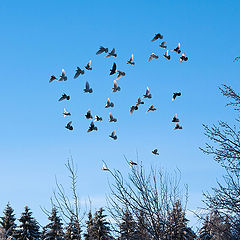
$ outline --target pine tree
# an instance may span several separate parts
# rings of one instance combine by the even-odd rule
[[[139,240],[149,240],[150,238],[150,236],[147,229],[148,229],[148,225],[145,215],[144,217],[144,212],[142,211],[141,210],[137,216],[137,224],[136,228],[137,236]]]
[[[51,216],[48,217],[48,218],[50,221],[50,223],[46,225],[43,229],[42,239],[45,240],[63,240],[64,238],[64,234],[61,219],[58,215],[57,217],[57,212],[56,208],[53,208],[52,211]]]
[[[6,236],[7,237],[12,236],[14,233],[16,226],[15,222],[16,218],[14,216],[16,215],[12,213],[14,212],[14,211],[10,205],[10,203],[9,202],[6,206],[5,210],[3,211],[4,215],[4,216],[0,218],[0,223],[5,232]]]
[[[22,214],[19,220],[20,224],[19,226],[19,230],[17,231],[16,238],[20,240],[38,240],[40,237],[39,226],[36,220],[32,217],[32,213],[28,207],[26,206],[25,205],[25,210]]]
[[[66,228],[65,237],[66,240],[81,240],[81,231],[82,233],[79,222],[73,217],[71,217],[70,221]]]
[[[93,220],[91,211],[89,211],[88,216],[88,221],[86,221],[87,229],[86,233],[84,235],[84,239],[87,240],[94,240],[93,235]]]
[[[213,235],[211,233],[211,227],[209,221],[209,216],[207,215],[203,223],[203,226],[200,228],[199,233],[199,240],[209,240],[213,239]]]
[[[97,211],[96,212],[93,219],[93,229],[92,227],[93,239],[96,240],[110,240],[114,238],[111,235],[110,228],[110,224],[106,219],[106,215],[103,214],[104,210],[103,208],[99,208],[101,209]]]

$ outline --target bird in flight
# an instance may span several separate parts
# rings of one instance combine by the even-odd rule
[[[92,120],[91,122],[87,132],[90,132],[95,130],[96,132],[97,130],[97,128],[94,124]]]
[[[116,63],[113,63],[112,69],[110,69],[110,75],[112,75],[116,73]]]
[[[137,163],[130,160],[129,163],[130,163],[130,167],[135,166],[133,165],[137,165]]]
[[[136,106],[138,106],[145,103],[142,101],[141,100],[140,96],[137,101]]]
[[[102,121],[102,117],[100,117],[97,115],[95,115],[95,119],[94,122],[98,121]]]
[[[92,70],[91,63],[91,59],[85,67],[85,69],[90,70]]]
[[[148,61],[151,61],[153,59],[158,59],[159,58],[158,55],[157,55],[154,53],[152,53],[149,58]]]
[[[117,81],[115,80],[114,80],[114,85],[112,89],[112,92],[116,92],[121,90],[120,86],[117,85]]]
[[[168,53],[168,49],[163,56],[168,60],[170,60],[170,55]]]
[[[88,110],[87,114],[85,115],[86,119],[91,119],[92,121],[93,118],[91,114],[91,110]]]
[[[174,130],[181,129],[182,129],[182,125],[181,127],[177,122],[176,125],[174,129]]]
[[[92,93],[93,92],[92,87],[91,89],[87,80],[86,85],[84,91],[85,93],[89,92],[87,93]]]
[[[167,42],[168,41],[163,41],[159,46],[162,48],[166,49],[168,47],[165,45]]]
[[[97,51],[96,55],[98,55],[104,52],[107,53],[108,52],[108,48],[104,48],[103,46],[100,46],[99,50]]]
[[[66,81],[67,79],[67,75],[66,77],[65,71],[66,70],[62,69],[62,73],[59,79],[59,81]]]
[[[234,62],[239,60],[240,58],[240,56],[236,57],[235,57],[233,61]]]
[[[156,109],[152,104],[147,111],[147,112],[151,111],[155,111]]]
[[[153,37],[152,41],[156,41],[158,39],[163,39],[163,35],[159,34],[161,33],[156,33],[158,34],[155,34],[154,39]]]
[[[149,91],[149,90],[148,86],[145,94],[145,95],[142,96],[145,98],[150,98],[148,99],[152,98],[152,96]]]
[[[71,113],[66,111],[66,109],[64,107],[64,112],[63,113],[64,117],[69,116],[71,116]]]
[[[117,139],[116,130],[114,130],[111,134],[110,136],[109,134],[109,137],[115,140]]]
[[[77,66],[76,72],[74,76],[74,80],[75,79],[80,75],[83,75],[84,74],[84,70],[82,70],[78,67]]]
[[[172,120],[172,122],[179,122],[179,119],[177,118],[177,114],[175,114]]]
[[[117,54],[115,52],[115,48],[113,48],[111,52],[110,51],[106,57],[111,57],[109,56],[117,57]]]
[[[135,62],[133,62],[133,56],[134,58],[133,53],[130,58],[127,62],[127,64],[134,65],[135,65]]]
[[[172,101],[174,101],[175,100],[177,96],[181,96],[181,92],[177,92],[173,93]]]
[[[179,54],[180,53],[181,53],[180,47],[180,43],[178,43],[177,47],[171,51],[174,51]]]
[[[105,108],[112,107],[114,107],[114,103],[110,101],[109,97],[107,100],[106,106],[105,104]]]
[[[66,126],[64,127],[69,130],[73,130],[73,126],[72,125],[71,126],[72,122],[73,121],[68,122]]]
[[[130,114],[131,114],[135,111],[133,110],[138,110],[138,106],[133,106],[135,105],[131,106],[130,110]]]
[[[151,152],[155,155],[159,155],[158,150],[159,149],[155,149]]]
[[[104,162],[101,170],[105,171],[109,171],[109,170],[105,164],[104,165]]]
[[[180,58],[180,62],[187,61],[188,59],[189,58],[185,56],[185,54],[184,52]]]
[[[115,79],[117,80],[124,76],[125,76],[125,72],[117,70],[118,74],[117,78]]]
[[[50,83],[55,80],[58,81],[59,81],[53,74],[50,78],[49,83]]]
[[[66,95],[68,94],[63,93],[61,97],[60,97],[58,101],[62,101],[65,100],[63,99],[70,100],[70,96]]]
[[[114,118],[112,114],[110,112],[109,115],[109,122],[117,122],[117,118]]]

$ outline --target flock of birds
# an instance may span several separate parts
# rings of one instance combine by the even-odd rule
[[[118,86],[117,80],[126,75],[126,73],[117,69],[116,63],[114,62],[109,75],[118,74],[113,84],[112,92],[117,92],[121,90],[120,86]],[[94,121],[90,110],[89,109],[85,116],[86,118],[91,120],[90,125],[87,132],[97,131],[98,129],[94,122],[100,122],[104,119],[96,114],[94,117]],[[111,57],[117,58],[117,55],[114,47],[111,51],[108,51],[108,48],[101,46],[96,53],[96,56],[103,53],[107,53],[106,58]],[[56,81],[65,81],[68,79],[64,69],[62,69],[62,72],[59,78],[58,78],[53,75],[50,78],[49,83]],[[144,104],[143,100],[139,96],[136,103],[136,104],[130,107],[130,114],[139,109],[139,106]],[[177,117],[176,113],[171,121],[176,124],[173,130],[182,129],[182,126],[178,125],[180,120]],[[85,70],[77,66],[76,72],[74,76],[74,79],[78,78],[81,75],[85,74]],[[90,86],[89,82],[86,81],[84,92],[87,93],[93,93],[93,89]],[[144,99],[152,99],[152,94],[147,86],[146,93],[142,95]],[[108,98],[106,103],[105,108],[114,108],[114,103]],[[58,101],[66,100],[66,101],[70,100],[70,96],[64,93],[61,96]],[[163,39],[163,35],[158,33],[153,37],[152,42],[153,42],[159,39]],[[160,57],[153,52],[148,59],[149,62],[154,59],[158,59]],[[135,65],[133,53],[130,58],[126,63],[133,66]],[[71,131],[73,130],[72,121],[70,121],[66,124],[65,128]],[[178,43],[177,47],[170,51],[177,52],[175,53],[179,54],[183,51],[180,50],[180,43]],[[109,116],[109,122],[117,122],[117,118],[114,117],[110,111]],[[180,57],[180,62],[187,61],[189,57],[186,57],[184,51]],[[172,101],[181,96],[181,92],[174,92],[172,97]],[[113,140],[117,140],[116,130],[113,130],[109,137],[113,139]],[[91,63],[91,59],[84,68],[88,71],[92,71]],[[163,55],[163,57],[170,61],[171,57],[169,54],[169,50],[165,50],[167,51]],[[166,45],[167,41],[162,41],[159,46],[164,49],[168,48]],[[155,111],[157,110],[152,104],[145,112]],[[64,117],[72,115],[65,108],[63,113]],[[158,149],[151,150],[153,155],[159,155]],[[133,165],[137,165],[137,162],[129,161],[131,168]],[[102,170],[109,170],[104,162],[103,164]]]

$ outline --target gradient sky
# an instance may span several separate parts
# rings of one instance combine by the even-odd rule
[[[239,1],[193,1],[97,1],[63,0],[19,1],[0,1],[0,12],[1,34],[0,42],[1,90],[1,136],[0,140],[1,162],[0,187],[1,191],[0,210],[10,201],[18,217],[26,204],[32,209],[36,218],[44,225],[47,221],[39,206],[49,207],[56,175],[61,183],[67,183],[67,172],[64,165],[71,154],[78,167],[79,181],[79,192],[82,202],[91,197],[93,207],[104,205],[105,196],[108,192],[108,178],[106,173],[101,171],[102,160],[106,161],[109,167],[125,172],[130,171],[123,156],[136,161],[136,152],[145,166],[161,167],[170,172],[178,167],[182,172],[182,184],[189,184],[189,210],[202,206],[202,192],[216,185],[216,178],[220,179],[222,172],[220,167],[209,157],[203,154],[199,149],[207,140],[204,136],[202,123],[212,124],[220,120],[232,121],[232,110],[225,107],[226,101],[217,88],[223,84],[228,84],[238,90],[239,82],[239,63],[232,61],[240,52],[239,12],[240,8]],[[183,50],[189,58],[189,62],[181,63],[175,53],[171,53],[172,58],[169,62],[161,56],[165,52],[157,46],[159,42],[151,42],[152,37],[158,32],[162,33],[170,50],[180,42]],[[90,122],[83,117],[89,108],[104,118],[104,122],[98,124],[99,131],[92,133],[86,132]],[[119,69],[126,72],[126,76],[118,81],[122,91],[116,93],[111,93],[114,77],[109,76],[109,70],[115,60]],[[146,100],[141,109],[130,116],[129,109],[145,91],[148,85],[153,96],[152,100]],[[116,59],[94,55],[101,44],[111,49],[115,47],[118,55]],[[111,111],[118,119],[117,123],[107,123],[109,110],[103,108],[108,96],[116,105]],[[91,58],[93,70],[73,80],[76,66],[84,67]],[[74,132],[67,131],[64,127],[67,121],[62,114],[64,106],[72,113]],[[69,81],[48,83],[51,74],[59,76],[64,67]],[[183,131],[173,131],[174,124],[170,121],[177,112],[183,127]],[[84,94],[83,89],[87,79],[93,88],[93,94]],[[57,102],[63,91],[72,96],[69,102]],[[182,96],[172,103],[171,98],[174,91],[182,91]],[[146,62],[152,51],[159,55],[161,59]],[[125,64],[133,52],[136,65],[133,67]],[[157,106],[157,111],[145,114],[146,108],[152,104]],[[118,140],[114,141],[108,137],[113,129],[117,130]],[[153,156],[150,151],[157,147],[160,153],[159,157]]]

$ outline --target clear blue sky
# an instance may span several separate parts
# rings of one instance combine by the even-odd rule
[[[124,153],[129,159],[136,160],[136,151],[146,167],[151,165],[171,171],[177,167],[182,171],[182,183],[188,184],[190,197],[188,208],[195,209],[201,205],[202,192],[210,189],[221,175],[221,169],[211,158],[202,154],[198,148],[203,145],[206,140],[203,133],[202,123],[212,124],[221,119],[230,121],[232,117],[232,110],[225,108],[226,101],[220,94],[217,87],[223,84],[229,84],[238,90],[239,82],[239,63],[233,63],[233,59],[240,53],[239,11],[240,1],[195,1],[63,1],[59,0],[47,1],[14,1],[0,1],[0,12],[1,34],[0,42],[1,90],[1,136],[0,140],[1,162],[0,187],[1,191],[0,210],[10,201],[18,216],[27,203],[42,224],[47,220],[39,208],[40,205],[48,207],[56,175],[63,184],[66,180],[67,174],[64,164],[71,153],[78,167],[80,185],[79,192],[83,201],[91,197],[94,207],[103,204],[108,187],[106,174],[101,171],[102,159],[106,161],[109,167],[125,171],[130,170],[123,157]],[[162,57],[149,63],[147,60],[152,51],[161,56],[164,52],[156,42],[152,43],[151,38],[158,32],[162,33],[170,49],[176,46],[179,42],[189,58],[188,62],[180,64],[178,58],[172,53],[172,60],[168,61]],[[104,118],[104,122],[98,124],[99,131],[90,134],[86,132],[90,122],[83,117],[89,108]],[[126,72],[126,76],[118,81],[122,91],[112,94],[113,78],[108,74],[114,60],[119,68]],[[148,85],[154,98],[146,102],[139,111],[130,116],[129,109],[144,92]],[[114,59],[95,55],[100,45],[116,49],[118,57]],[[107,123],[108,111],[104,107],[108,96],[116,104],[112,112],[118,119],[118,123]],[[75,80],[73,77],[76,66],[84,66],[91,58],[93,70]],[[72,133],[64,128],[67,120],[62,114],[64,106],[72,113],[72,120],[75,128]],[[48,83],[51,74],[59,76],[64,67],[69,81]],[[172,117],[177,112],[183,126],[183,131],[173,131]],[[58,99],[64,91],[71,95],[71,101],[58,103]],[[93,88],[94,94],[84,94],[83,89],[87,79]],[[173,91],[182,91],[182,96],[172,103],[171,99]],[[113,129],[117,130],[118,140],[114,141],[107,136]],[[136,65],[133,67],[125,64],[133,52]],[[152,103],[157,106],[157,111],[145,114],[146,109]],[[160,157],[153,156],[150,151],[157,147],[160,153]]]

